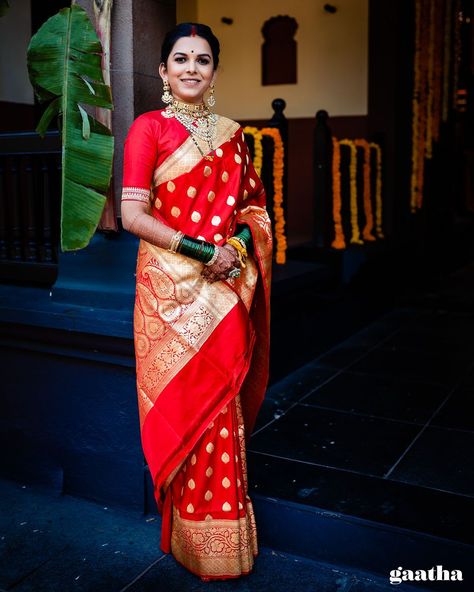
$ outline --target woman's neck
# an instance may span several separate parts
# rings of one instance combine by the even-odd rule
[[[208,107],[204,102],[194,103],[181,100],[182,99],[173,98],[173,102],[169,105],[175,110],[180,111],[192,114],[196,114],[205,113],[209,111]]]

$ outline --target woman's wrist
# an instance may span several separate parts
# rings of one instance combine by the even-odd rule
[[[219,255],[219,248],[217,245],[213,245],[214,247],[214,253],[210,260],[209,260],[206,262],[205,263],[206,266],[210,266],[214,264],[216,262]]]
[[[182,240],[185,234],[181,231],[177,231],[172,237],[170,242],[169,244],[168,251],[175,253],[176,253]]]
[[[170,241],[169,251],[176,252],[207,264],[211,264],[213,260],[217,259],[218,253],[217,248],[214,244],[200,239],[196,239],[179,231],[177,231]]]
[[[246,260],[248,255],[246,245],[244,241],[236,236],[233,236],[227,239],[226,244],[228,244],[235,248],[239,258],[241,268],[246,268]]]
[[[245,247],[248,252],[252,249],[252,235],[250,229],[245,223],[244,225],[238,225],[237,230],[239,231],[233,236],[244,243]]]

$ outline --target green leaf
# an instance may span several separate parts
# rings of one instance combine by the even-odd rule
[[[97,226],[97,222],[100,218],[106,199],[104,195],[66,178],[64,189],[68,196],[69,202],[69,207],[61,210],[61,243],[66,245],[68,250],[77,250],[84,247],[84,235],[88,235],[92,236]]]
[[[110,130],[89,114],[81,104],[112,109],[111,89],[104,82],[102,71],[102,48],[94,28],[85,10],[76,4],[68,8],[64,8],[46,22],[31,39],[28,50],[27,59],[29,76],[36,94],[43,101],[53,99],[45,111],[37,128],[38,134],[43,135],[54,116],[58,114],[62,140],[61,247],[63,251],[76,250],[87,246],[99,222],[106,199],[105,195],[111,180],[114,143]]]
[[[87,86],[89,89],[90,93],[94,95],[96,94],[94,89],[92,85],[90,83],[85,77],[81,77],[81,78]]]
[[[82,121],[82,137],[87,141],[90,137],[90,125],[87,112],[78,104],[78,107],[81,115]]]
[[[54,116],[58,116],[61,104],[60,98],[56,98],[50,103],[44,112],[36,128],[37,133],[43,138],[46,131]]]

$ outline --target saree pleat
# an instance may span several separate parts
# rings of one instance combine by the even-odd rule
[[[160,110],[137,117],[127,138],[124,159],[124,197],[135,200],[136,193],[150,191],[150,213],[170,226],[193,236],[223,245],[239,224],[247,224],[252,232],[253,249],[239,278],[209,283],[201,275],[203,263],[141,241],[137,260],[134,323],[138,403],[143,450],[151,473],[158,510],[162,516],[161,549],[204,580],[234,578],[251,571],[258,552],[256,521],[248,489],[246,449],[268,383],[272,234],[270,220],[266,210],[263,185],[253,167],[242,129],[236,122],[219,116],[218,131],[219,141],[212,160],[204,159],[177,121],[164,119]]]
[[[258,553],[257,534],[252,503],[248,495],[248,488],[245,446],[245,431],[239,394],[222,409],[210,424],[174,479],[171,486],[173,521],[171,540],[171,550],[176,559],[190,571],[207,579],[216,579],[236,577],[250,572],[255,557]]]

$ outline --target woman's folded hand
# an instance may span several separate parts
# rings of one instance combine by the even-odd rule
[[[219,247],[219,254],[216,261],[210,266],[205,266],[201,274],[205,279],[211,283],[220,280],[226,280],[229,276],[230,271],[235,268],[240,268],[240,262],[237,250],[232,246],[228,244]]]

